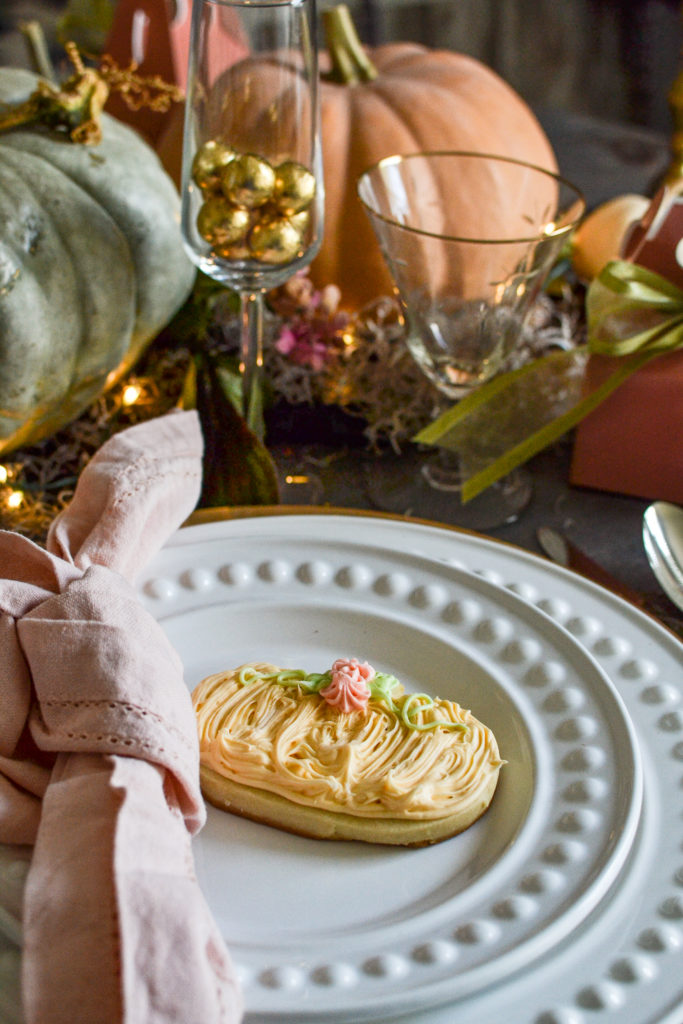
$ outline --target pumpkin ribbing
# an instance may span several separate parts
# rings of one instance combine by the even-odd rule
[[[99,146],[85,147],[37,128],[23,128],[0,135],[0,310],[0,450],[41,439],[72,419],[130,366],[188,296],[196,274],[181,245],[177,192],[151,149],[130,129],[103,114],[103,140]],[[22,103],[35,87],[37,77],[21,69],[0,68],[0,104]]]

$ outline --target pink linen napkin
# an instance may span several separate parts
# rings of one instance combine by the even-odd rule
[[[53,523],[45,550],[19,535],[0,531],[0,842],[34,844],[24,899],[22,991],[26,1024],[232,1024],[241,1018],[242,1002],[230,959],[194,876],[191,837],[203,824],[205,813],[199,788],[198,747],[194,715],[181,664],[159,625],[138,601],[131,581],[195,506],[200,488],[202,440],[196,413],[178,412],[124,431],[105,444],[84,469],[71,504]]]

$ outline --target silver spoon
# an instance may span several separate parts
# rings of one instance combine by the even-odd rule
[[[652,504],[646,509],[643,519],[643,541],[648,560],[653,572],[666,594],[683,611],[683,508],[669,502],[659,501]]]

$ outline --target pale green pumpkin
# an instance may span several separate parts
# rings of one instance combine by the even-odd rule
[[[153,151],[132,129],[102,114],[102,141],[93,147],[71,142],[66,135],[42,128],[21,128],[0,134],[0,452],[50,435],[74,418],[127,371],[187,298],[196,274],[182,246],[177,190]],[[35,88],[37,76],[20,69],[0,68],[0,107],[25,101]]]

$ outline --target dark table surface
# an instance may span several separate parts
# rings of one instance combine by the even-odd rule
[[[683,635],[683,615],[661,592],[645,556],[642,541],[642,515],[649,502],[643,499],[571,486],[568,481],[572,438],[567,437],[526,464],[533,483],[533,498],[515,522],[480,532],[540,554],[536,531],[541,524],[557,528],[615,576],[652,600],[661,619]],[[539,117],[554,146],[561,172],[584,191],[589,209],[614,196],[629,192],[652,194],[669,163],[669,143],[663,136],[632,126],[600,122],[592,118],[553,111],[539,111]],[[299,465],[316,473],[323,487],[311,497],[306,490],[298,502],[304,504],[308,501],[343,508],[376,509],[368,484],[380,457],[382,472],[401,471],[401,455],[374,456],[360,447],[346,448],[287,444],[275,448],[276,459],[284,466],[285,451]],[[439,515],[427,514],[426,518],[439,522]]]

